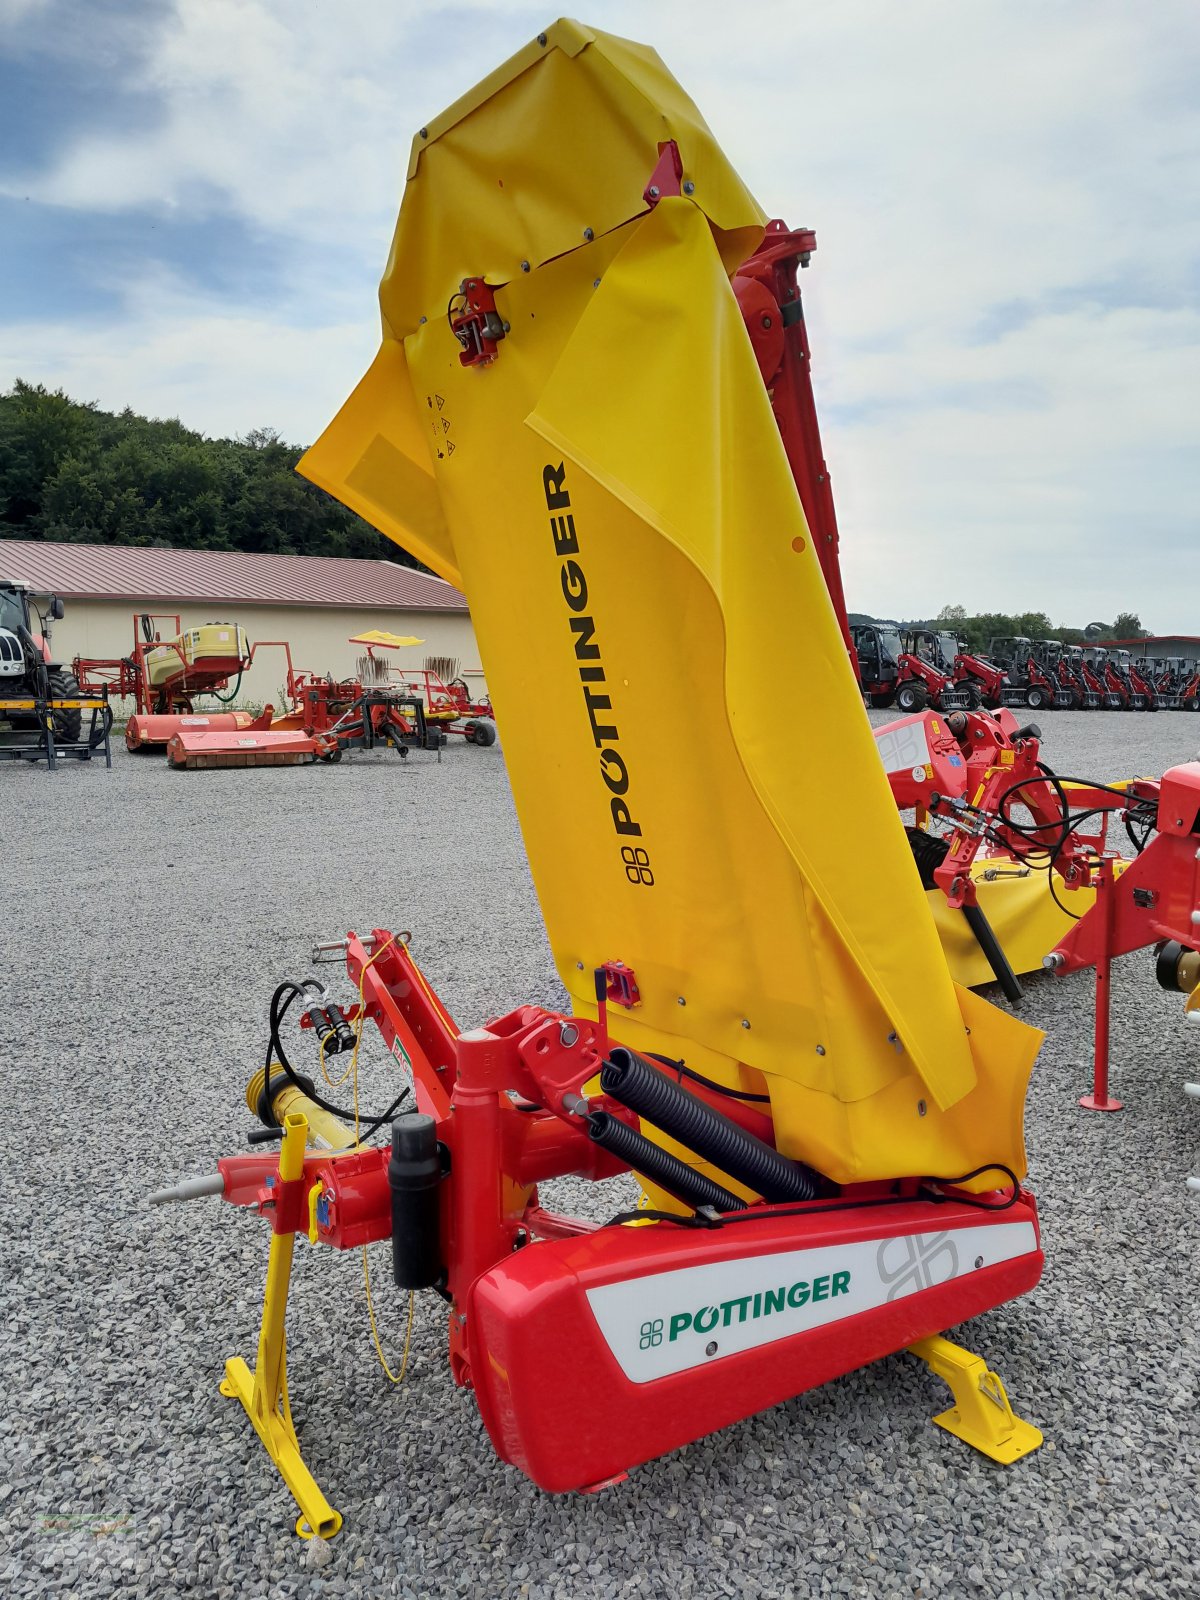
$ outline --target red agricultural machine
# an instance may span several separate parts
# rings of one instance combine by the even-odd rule
[[[1152,683],[1160,705],[1165,709],[1177,709],[1200,711],[1200,667],[1196,662],[1178,658],[1163,658],[1139,663],[1144,676]]]
[[[1036,711],[1060,708],[1070,703],[1039,658],[1032,640],[1022,636],[996,638],[990,641],[988,655],[1006,673],[1007,685],[1003,693],[1003,703],[1014,708],[1021,707]]]
[[[346,750],[388,748],[405,758],[412,748],[440,751],[446,740],[445,733],[427,721],[422,699],[404,688],[360,677],[344,680],[294,669],[288,644],[283,643],[287,665],[286,692],[288,707],[279,715],[268,705],[261,715],[235,728],[205,726],[202,717],[179,717],[169,735],[166,754],[171,765],[180,769],[298,765],[315,761],[338,762]]]
[[[421,699],[427,724],[444,732],[462,736],[467,742],[486,748],[495,743],[494,711],[489,697],[475,698],[460,671],[459,661],[449,657],[428,657],[420,669],[389,666],[386,659],[375,654],[377,650],[394,650],[423,642],[418,639],[401,638],[378,630],[352,637],[350,642],[367,645],[366,654],[358,659],[359,676],[362,681],[381,685],[394,683]]]
[[[944,632],[937,635],[942,644],[943,655],[949,657],[953,642],[953,670],[955,678],[966,691],[969,703],[967,709],[978,709],[981,705],[994,711],[1005,704],[1005,694],[1009,687],[1007,676],[1002,668],[985,656],[975,654],[967,649],[964,642],[951,633]]]
[[[944,711],[967,708],[973,700],[970,691],[956,683],[952,663],[948,664],[940,656],[937,636],[929,632],[904,633],[888,625],[854,624],[850,629],[861,692],[874,708],[895,706],[904,713],[914,713],[931,704]]]
[[[434,671],[391,676],[373,650],[421,644],[422,640],[380,633],[356,636],[350,642],[369,645],[357,678],[343,680],[295,668],[287,640],[260,640],[251,645],[241,626],[221,622],[183,630],[179,615],[135,614],[132,654],[124,658],[76,658],[74,668],[86,693],[132,698],[136,707],[126,723],[126,746],[133,752],[165,747],[170,765],[183,769],[290,765],[339,760],[346,749],[392,748],[403,757],[412,749],[441,750],[447,728],[484,747],[494,741],[490,702],[470,702],[461,684],[444,686]],[[243,677],[264,648],[284,651],[287,708],[278,715],[270,704],[261,711],[195,709],[202,694],[226,702],[236,699]],[[155,623],[174,626],[166,640]],[[427,714],[426,693],[435,704],[434,714]]]
[[[74,658],[73,670],[83,692],[90,694],[107,693],[109,699],[132,698],[135,708],[126,725],[126,743],[131,752],[154,745],[165,746],[180,724],[235,732],[248,728],[255,720],[249,713],[230,711],[195,712],[194,701],[203,694],[228,703],[236,698],[243,674],[255,657],[243,628],[231,623],[214,623],[183,630],[180,615],[133,613],[133,645],[127,658]],[[167,623],[171,630],[165,641],[156,623]]]

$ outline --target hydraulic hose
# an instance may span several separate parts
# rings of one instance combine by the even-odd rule
[[[1022,987],[1003,950],[985,914],[978,904],[965,904],[962,908],[964,916],[979,946],[1009,1002],[1016,1007],[1023,998]]]
[[[589,1137],[604,1149],[626,1163],[630,1168],[682,1202],[695,1208],[710,1206],[719,1211],[737,1211],[745,1208],[745,1203],[653,1142],[621,1120],[606,1112],[593,1112],[586,1118]]]
[[[819,1174],[803,1164],[794,1162],[664,1075],[642,1057],[623,1047],[614,1048],[601,1070],[601,1090],[715,1166],[772,1202],[812,1200],[827,1187]]]

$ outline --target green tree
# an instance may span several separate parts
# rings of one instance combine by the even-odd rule
[[[113,414],[18,379],[9,393],[0,393],[0,530],[14,538],[383,558],[417,566],[415,560],[334,499],[296,474],[301,451],[269,427],[257,428],[241,439],[209,439],[174,419],[149,419],[128,409]]]
[[[1149,636],[1148,631],[1143,628],[1139,614],[1124,612],[1117,616],[1112,626],[1113,632],[1113,637],[1120,639],[1140,639]]]

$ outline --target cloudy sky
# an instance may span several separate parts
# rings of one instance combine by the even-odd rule
[[[765,0],[592,0],[581,19],[653,44],[704,112],[719,139],[768,212],[817,229],[819,248],[804,282],[824,436],[838,503],[851,608],[909,615],[960,602],[970,610],[1047,608],[1056,621],[1106,620],[1131,607],[1155,630],[1200,633],[1200,13],[1196,0]],[[378,342],[375,301],[412,132],[553,18],[526,4],[415,4],[405,0],[0,0],[0,390],[19,374],[115,409],[128,405],[220,435],[273,425],[297,443],[315,436],[365,368]]]

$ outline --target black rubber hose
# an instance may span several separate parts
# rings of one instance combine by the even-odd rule
[[[962,907],[964,916],[980,948],[987,960],[1006,997],[1012,1005],[1017,1006],[1023,998],[1023,990],[985,914],[977,904],[967,904]]]
[[[811,1200],[829,1188],[819,1174],[802,1164],[790,1160],[672,1080],[631,1050],[621,1047],[613,1049],[601,1072],[601,1090],[718,1168],[772,1202]]]
[[[710,1206],[719,1211],[743,1210],[745,1203],[653,1142],[621,1120],[606,1112],[593,1112],[586,1118],[589,1137],[604,1149],[626,1163],[631,1169],[694,1208]]]

